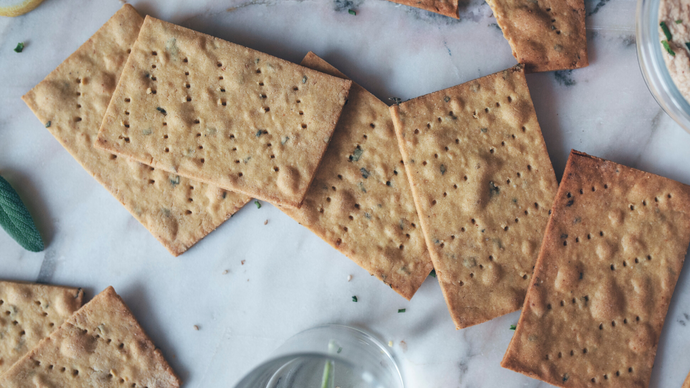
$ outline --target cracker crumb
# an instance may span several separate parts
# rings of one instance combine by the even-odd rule
[[[393,347],[393,341],[389,341],[388,344],[389,347]]]
[[[264,222],[264,225],[267,225],[268,224],[268,220],[267,218]]]
[[[244,265],[246,261],[247,260],[242,260],[241,263],[241,265]]]
[[[229,269],[228,271],[227,269],[223,271],[222,274],[224,275],[229,273]]]
[[[407,345],[405,341],[403,340],[400,341],[400,346],[403,352],[406,352],[407,350]]]
[[[349,283],[352,279],[352,275],[348,275],[347,280]]]
[[[198,325],[194,325],[193,328],[194,326],[194,330],[199,331],[199,329],[200,329]]]

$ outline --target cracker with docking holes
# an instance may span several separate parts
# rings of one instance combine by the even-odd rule
[[[532,103],[521,65],[402,103],[391,107],[397,137],[412,187],[414,198],[433,264],[456,328],[465,328],[517,310],[521,307],[548,219],[548,210],[557,190],[556,180]]]
[[[147,16],[108,109],[96,143],[101,148],[170,172],[239,192],[282,206],[296,207],[300,206],[330,139],[348,95],[351,81],[334,77],[282,60],[278,58]]]
[[[83,296],[82,288],[75,288],[5,281],[0,281],[0,376],[26,353],[32,349],[81,307]]]
[[[552,214],[517,328],[502,362],[502,366],[557,386],[577,388],[602,385],[613,387],[648,387],[660,334],[674,289],[690,242],[690,187],[669,179],[634,169],[572,150],[552,210]]]
[[[8,388],[61,387],[81,388],[113,385],[131,387],[154,387],[158,388],[179,387],[180,381],[161,354],[140,326],[120,297],[112,287],[108,287],[80,309],[47,338],[40,343],[0,377],[0,386]]]
[[[36,116],[77,161],[100,183],[175,256],[181,254],[225,221],[251,199],[247,196],[223,190],[215,186],[191,180],[123,158],[119,158],[108,152],[95,148],[93,144],[125,63],[130,49],[136,38],[143,20],[133,7],[126,4],[84,44],[22,98]]]
[[[584,0],[550,0],[530,1],[508,0],[487,0],[505,37],[509,42],[514,56],[519,63],[525,64],[527,72],[539,72],[587,67],[588,63]]]
[[[458,19],[459,17],[458,0],[388,0],[393,2],[405,5],[422,9]]]
[[[407,299],[411,298],[433,268],[419,223],[411,191],[395,136],[388,106],[359,85],[352,83],[348,103],[344,108],[330,144],[300,209],[281,208],[286,213]],[[342,73],[311,52],[302,60],[302,65],[337,77],[346,78]]]

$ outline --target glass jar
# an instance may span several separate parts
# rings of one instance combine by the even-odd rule
[[[690,134],[690,105],[683,96],[676,86],[669,72],[662,55],[662,47],[659,36],[659,10],[660,0],[638,0],[636,19],[636,40],[638,59],[639,64],[646,83],[650,91],[661,108]]]

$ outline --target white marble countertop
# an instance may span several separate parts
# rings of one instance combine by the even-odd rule
[[[456,332],[435,279],[429,278],[409,303],[271,205],[248,206],[178,259],[171,256],[116,200],[81,168],[36,119],[20,98],[95,32],[122,4],[116,0],[46,0],[38,9],[20,18],[0,18],[0,173],[14,184],[32,211],[48,245],[46,251],[34,254],[24,251],[4,233],[0,233],[0,278],[44,282],[85,287],[88,297],[113,284],[188,387],[230,386],[293,334],[321,323],[344,323],[364,328],[393,344],[407,387],[538,387],[540,383],[498,366],[520,313],[515,313]],[[380,0],[195,0],[132,0],[138,11],[297,62],[311,49],[383,100],[393,96],[405,99],[448,87],[515,65],[515,59],[483,0],[461,1],[460,21]],[[571,147],[690,184],[690,137],[658,107],[646,87],[637,64],[634,32],[635,0],[587,0],[590,66],[580,70],[529,75],[527,80],[557,177],[561,175]],[[687,265],[680,278],[662,334],[651,383],[651,387],[679,387],[690,368],[690,269]],[[16,55],[12,50],[19,41],[27,42],[24,52]],[[349,7],[357,10],[356,17],[347,13]],[[358,295],[359,303],[352,303],[351,295]]]

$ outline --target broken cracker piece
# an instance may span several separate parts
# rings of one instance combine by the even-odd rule
[[[582,68],[588,66],[587,43],[585,24],[585,9],[584,0],[550,0],[530,1],[508,0],[487,0],[505,37],[509,42],[514,56],[518,62],[525,64],[527,72],[543,72],[547,71]]]
[[[389,1],[405,5],[422,9],[458,19],[459,17],[458,0],[389,0]]]
[[[575,388],[604,384],[609,387],[648,387],[659,338],[674,289],[683,264],[690,239],[690,186],[572,150],[552,210],[552,214],[517,328],[502,362],[502,366],[557,386]]]
[[[179,387],[180,381],[163,357],[137,322],[120,297],[109,287],[87,303],[47,338],[42,341],[4,374],[0,378],[0,386],[8,388],[61,387],[85,388],[115,384],[130,387],[154,387],[158,388]]]
[[[95,148],[93,144],[132,45],[136,39],[143,19],[131,5],[126,4],[85,43],[35,87],[22,97],[37,117],[68,152],[100,183],[176,257],[215,229],[251,199],[241,194],[226,191],[215,186],[191,180],[129,160]],[[141,133],[146,136],[154,134],[150,129],[142,128]]]
[[[348,103],[343,111],[332,140],[300,209],[280,209],[407,299],[411,298],[433,268],[419,223],[410,185],[401,162],[402,157],[398,148],[388,106],[359,85],[353,83]],[[346,76],[310,51],[301,65],[339,77]]]
[[[295,208],[300,206],[330,139],[348,95],[351,81],[323,74],[263,53],[147,16],[108,109],[96,141],[97,147],[182,176],[199,180],[276,204]]]
[[[4,281],[0,281],[0,375],[9,369],[12,365],[52,332],[81,307],[84,293],[81,288],[74,288],[37,284]]]
[[[517,310],[521,307],[548,218],[548,209],[557,190],[556,178],[550,161],[525,79],[523,66],[518,66],[453,87],[410,100],[391,107],[396,133],[414,195],[416,206],[434,267],[453,320],[458,329],[478,324]]]

